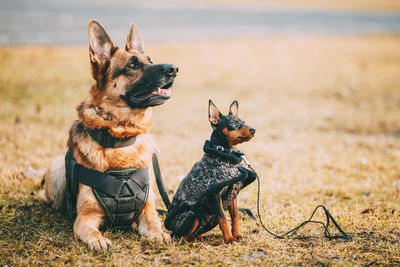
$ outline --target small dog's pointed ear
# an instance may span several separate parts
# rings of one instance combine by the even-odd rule
[[[110,59],[112,50],[114,46],[111,40],[106,32],[102,26],[95,20],[91,20],[88,27],[89,35],[89,46],[90,56],[91,62],[95,63],[99,69],[103,67]]]
[[[232,115],[237,116],[238,114],[238,101],[236,100],[234,100],[230,106],[229,113],[229,115]]]
[[[126,46],[126,50],[128,51],[132,50],[132,49],[137,51],[142,54],[145,54],[144,46],[142,37],[139,31],[135,25],[133,24],[131,24],[130,32],[129,33],[127,39]]]
[[[214,125],[218,123],[218,121],[222,116],[222,115],[218,109],[210,99],[209,102],[209,121]]]

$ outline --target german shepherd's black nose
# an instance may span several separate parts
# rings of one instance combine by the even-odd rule
[[[173,64],[165,64],[163,67],[164,70],[166,74],[167,74],[172,77],[175,77],[177,75],[178,71],[179,70],[177,66]]]
[[[249,131],[253,134],[257,131],[253,128],[250,128]]]

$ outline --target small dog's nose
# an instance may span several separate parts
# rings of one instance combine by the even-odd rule
[[[165,65],[164,66],[164,70],[168,75],[172,76],[176,76],[179,70],[177,66],[173,64],[167,64]]]
[[[253,128],[250,128],[249,131],[253,134],[257,131]]]

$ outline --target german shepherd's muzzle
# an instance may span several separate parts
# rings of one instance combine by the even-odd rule
[[[128,85],[126,89],[126,94],[121,96],[131,108],[142,108],[159,105],[163,103],[171,97],[171,91],[170,89],[173,84],[179,68],[171,64],[159,64],[155,65],[151,64],[144,64],[137,61],[136,58],[131,59],[136,62],[132,64],[143,70],[143,75],[138,81],[131,85]]]

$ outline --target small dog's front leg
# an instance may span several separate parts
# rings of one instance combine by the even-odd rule
[[[242,237],[240,233],[239,224],[238,212],[237,205],[237,200],[235,197],[235,199],[228,207],[229,212],[232,222],[232,233],[234,238],[238,239]]]
[[[223,237],[225,243],[230,243],[234,241],[235,239],[232,234],[231,230],[229,228],[227,220],[224,213],[223,208],[221,196],[219,191],[219,193],[211,194],[208,198],[210,207],[213,211],[216,216],[217,216],[220,229],[221,229]]]
[[[149,239],[168,242],[172,241],[170,235],[164,232],[161,227],[161,221],[155,208],[154,197],[154,193],[150,190],[148,199],[137,221],[139,234],[147,236]]]

